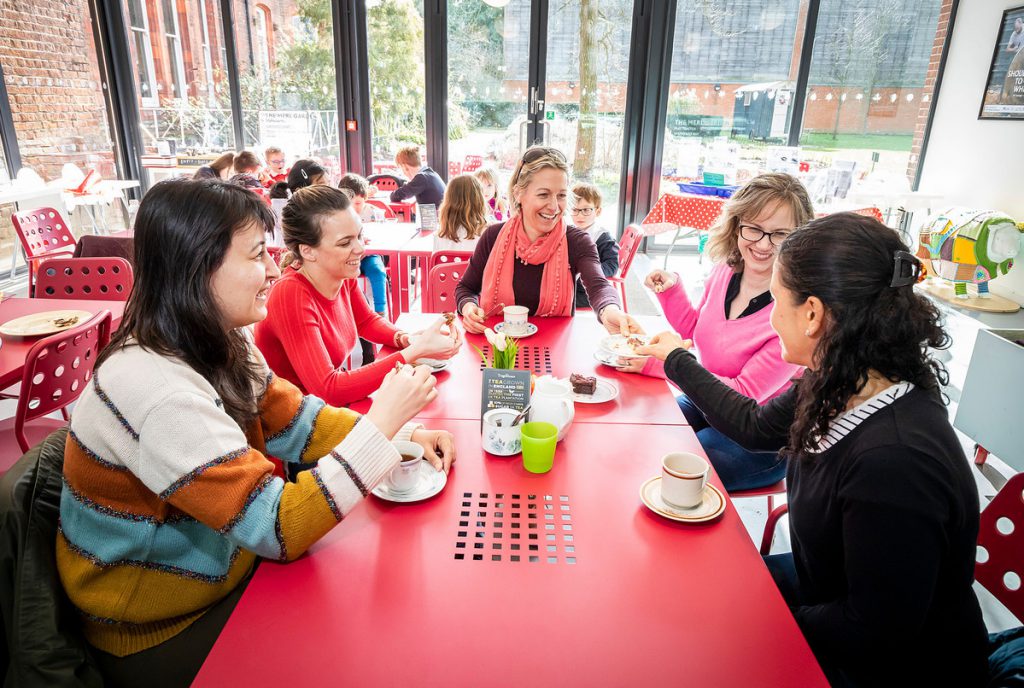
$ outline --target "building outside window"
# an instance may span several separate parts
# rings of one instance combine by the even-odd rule
[[[159,106],[158,85],[150,40],[149,24],[145,0],[127,0],[129,30],[131,35],[131,47],[136,69],[137,84],[141,103],[145,107],[155,107]]]
[[[163,26],[171,79],[171,95],[175,98],[188,98],[188,89],[184,65],[184,58],[182,50],[181,32],[175,0],[161,0]]]

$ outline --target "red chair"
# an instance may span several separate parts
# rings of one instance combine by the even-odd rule
[[[469,174],[479,169],[483,166],[483,160],[482,156],[476,155],[467,155],[462,166],[463,173]]]
[[[1024,574],[1024,472],[1011,477],[981,514],[977,541],[978,549],[974,578],[1005,606],[1017,619],[1024,619],[1024,587],[1021,583],[1021,578]]]
[[[56,209],[47,207],[12,214],[12,222],[23,248],[29,268],[28,277],[29,295],[33,293],[34,278],[38,263],[41,258],[64,254],[71,256],[75,248],[76,240],[66,221]]]
[[[86,299],[120,301],[126,301],[134,282],[132,266],[124,258],[114,257],[88,258],[45,259],[39,264],[35,292],[36,298],[65,299]]]
[[[394,175],[386,174],[379,174],[368,177],[368,182],[376,187],[379,191],[392,191],[396,190],[402,186],[404,182]]]
[[[785,479],[774,484],[759,488],[753,488],[746,490],[737,490],[729,492],[730,499],[763,497],[767,497],[767,518],[759,550],[762,556],[767,556],[770,551],[778,521],[788,512],[788,503],[775,504],[775,497],[786,495],[787,488]]]
[[[84,323],[36,342],[26,356],[15,417],[0,422],[0,473],[5,472],[22,455],[52,432],[66,424],[66,420],[43,418],[56,411],[62,410],[78,398],[90,380],[98,353],[109,342],[112,317],[110,311],[103,310]]]
[[[852,212],[862,215],[875,218],[877,220],[884,223],[882,211],[876,207],[867,207],[854,210]]]
[[[379,199],[367,199],[366,203],[376,208],[381,209],[384,213],[384,219],[397,219],[396,215],[389,204]]]
[[[456,262],[437,264],[429,271],[428,286],[424,291],[422,312],[427,313],[453,312],[456,310],[455,289],[465,272],[468,263]]]
[[[435,265],[461,263],[468,263],[473,254],[473,251],[461,251],[448,250],[434,252],[426,261],[424,269],[428,275]],[[423,290],[425,303],[429,298],[429,294],[430,284],[428,279]]]
[[[448,163],[449,171],[449,179],[456,176],[460,175],[462,171],[462,164],[453,160]]]
[[[625,282],[631,266],[644,235],[641,227],[636,224],[631,224],[626,227],[620,240],[619,265],[619,274],[607,279],[618,287],[621,297],[623,311],[628,312],[626,294]]]

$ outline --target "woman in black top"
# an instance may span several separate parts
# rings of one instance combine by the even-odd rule
[[[948,380],[944,368],[928,356],[927,348],[949,345],[935,306],[912,290],[921,266],[895,232],[873,219],[847,212],[816,220],[790,235],[780,248],[770,287],[775,303],[770,322],[781,338],[783,359],[808,367],[805,375],[793,388],[761,407],[730,389],[699,365],[678,336],[668,332],[655,337],[645,351],[665,361],[665,372],[706,415],[711,425],[750,450],[783,450],[791,456],[787,475],[792,553],[766,559],[802,630],[834,686],[984,685],[987,671],[986,631],[972,586],[979,508],[976,485],[941,398],[940,386]]]

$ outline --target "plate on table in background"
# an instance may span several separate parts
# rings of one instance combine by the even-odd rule
[[[422,358],[415,361],[414,365],[424,365],[428,367],[432,373],[437,373],[446,369],[450,363],[450,359],[436,359]]]
[[[0,334],[11,336],[29,337],[53,334],[69,329],[86,322],[94,316],[91,312],[80,310],[54,310],[22,316],[8,321],[0,325]]]
[[[506,335],[515,339],[519,339],[531,336],[538,332],[538,328],[533,322],[528,322],[526,326],[526,331],[521,334],[512,335],[506,333]],[[503,333],[505,329],[505,322],[503,321],[496,324],[493,328],[495,332]]]
[[[603,338],[600,343],[601,349],[609,353],[625,358],[649,358],[649,355],[638,354],[630,343],[632,340],[644,345],[648,343],[650,339],[650,335],[640,334],[634,334],[627,338],[620,334],[617,335],[610,335]]]
[[[578,403],[593,404],[598,404],[613,400],[618,396],[619,392],[618,388],[614,384],[607,380],[597,378],[597,381],[594,394],[590,395],[573,392],[574,401]]]
[[[686,509],[670,505],[663,500],[661,494],[661,486],[662,476],[658,475],[647,480],[641,485],[640,494],[643,504],[649,509],[660,516],[674,521],[688,523],[699,523],[713,520],[721,516],[725,509],[725,499],[721,492],[710,483],[705,486],[702,502],[694,508]]]
[[[447,480],[446,472],[436,470],[426,459],[422,459],[420,463],[415,484],[411,489],[400,492],[393,490],[390,480],[387,476],[371,491],[373,495],[383,500],[398,503],[410,503],[425,500],[438,494],[445,487]]]

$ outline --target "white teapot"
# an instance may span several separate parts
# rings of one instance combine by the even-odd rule
[[[542,421],[551,423],[558,428],[557,440],[561,441],[573,420],[575,411],[572,389],[568,381],[558,379],[549,375],[537,377],[531,399],[530,421]]]

